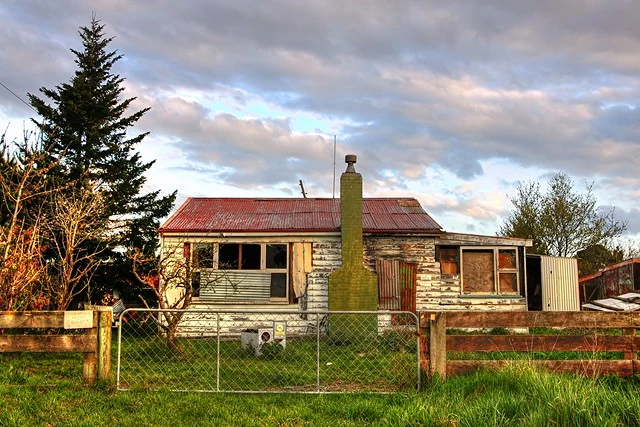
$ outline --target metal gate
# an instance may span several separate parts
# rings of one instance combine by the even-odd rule
[[[248,310],[152,310],[128,309],[123,312],[118,330],[117,357],[117,390],[144,389],[168,389],[178,391],[206,391],[256,393],[273,392],[312,393],[352,392],[358,391],[381,392],[413,391],[420,388],[420,372],[418,354],[418,319],[413,312],[252,311]],[[332,340],[332,323],[348,328],[347,341],[343,330],[340,341]]]

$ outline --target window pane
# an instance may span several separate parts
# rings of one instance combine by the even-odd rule
[[[516,254],[515,250],[499,250],[498,269],[517,269],[516,260]]]
[[[238,269],[239,249],[240,244],[219,244],[219,262],[218,268],[222,270],[231,270]]]
[[[276,297],[287,298],[287,273],[271,273],[271,297]]]
[[[241,256],[242,260],[241,267],[242,270],[260,270],[261,246],[258,244],[242,244],[241,250],[242,252]]]
[[[277,268],[286,268],[287,264],[287,245],[283,244],[267,244],[266,247],[266,269]]]
[[[193,262],[195,268],[213,268],[214,261],[214,257],[213,244],[196,244],[194,247]]]
[[[463,251],[462,259],[463,263],[463,290],[465,294],[472,293],[495,293],[494,284],[494,274],[493,251]]]
[[[517,279],[517,273],[499,273],[499,279],[500,293],[507,294],[514,294],[518,292]]]
[[[201,276],[201,272],[197,271],[192,273],[192,287],[193,297],[198,297],[200,296]]]

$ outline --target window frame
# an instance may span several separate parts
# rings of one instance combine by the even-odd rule
[[[506,296],[510,297],[517,296],[521,296],[520,269],[520,258],[519,251],[517,246],[460,246],[458,258],[459,260],[459,269],[461,292],[461,296]],[[483,251],[485,252],[492,251],[493,259],[493,292],[471,292],[465,293],[464,279],[464,252]],[[516,278],[516,290],[513,292],[501,292],[500,287],[500,274],[515,274]],[[511,268],[499,268],[499,259],[500,251],[513,251],[515,254],[515,267]]]
[[[227,241],[223,242],[191,242],[191,258],[195,273],[203,270],[216,271],[240,271],[285,274],[285,289],[286,295],[279,297],[269,296],[269,299],[259,300],[246,300],[244,303],[289,303],[291,295],[290,282],[291,278],[290,265],[291,248],[289,242],[267,242],[245,241]],[[239,256],[237,268],[220,268],[219,262],[220,246],[225,244],[234,245],[239,245]],[[258,245],[260,248],[260,269],[242,269],[241,263],[242,255],[242,245]],[[272,245],[284,246],[285,250],[285,267],[267,267],[267,246]],[[196,266],[193,261],[199,247],[213,245],[213,265],[205,267]],[[221,300],[211,300],[212,303],[243,303],[242,301]],[[198,297],[199,301],[209,301],[203,300]],[[274,291],[270,287],[270,293]]]

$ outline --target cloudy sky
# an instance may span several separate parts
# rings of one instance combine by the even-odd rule
[[[566,171],[581,190],[592,181],[600,206],[615,207],[618,218],[628,221],[630,234],[640,233],[640,61],[640,1],[544,1],[354,1],[235,1],[4,0],[0,6],[0,83],[22,98],[70,79],[76,67],[70,48],[81,49],[77,28],[89,24],[93,11],[106,26],[106,35],[116,37],[109,46],[125,56],[114,69],[126,79],[126,96],[137,97],[136,108],[152,107],[132,132],[152,132],[139,148],[146,159],[158,159],[148,176],[148,188],[179,192],[179,202],[190,196],[235,197],[300,197],[300,179],[310,197],[332,197],[334,134],[337,139],[337,175],[344,171],[344,154],[356,153],[367,197],[410,196],[418,198],[426,210],[448,231],[494,234],[511,208],[509,197],[515,194],[518,181],[545,180],[554,172]],[[5,88],[0,86],[0,127],[17,136],[35,113]]]

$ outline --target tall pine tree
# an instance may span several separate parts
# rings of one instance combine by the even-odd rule
[[[116,226],[116,239],[109,238],[110,250],[103,252],[104,266],[93,279],[102,288],[117,288],[125,290],[131,276],[131,266],[122,249],[129,251],[136,249],[152,256],[157,246],[156,230],[159,225],[159,219],[168,214],[174,203],[176,193],[162,197],[159,191],[144,194],[143,189],[146,179],[144,174],[155,162],[144,163],[135,147],[147,136],[149,132],[130,137],[127,132],[150,108],[146,108],[129,114],[130,107],[135,98],[122,99],[124,78],[112,72],[113,65],[123,57],[115,51],[109,51],[108,47],[113,38],[105,38],[104,27],[94,16],[89,27],[80,27],[79,34],[82,40],[83,50],[70,50],[76,57],[77,70],[69,82],[58,85],[53,89],[41,88],[40,91],[51,103],[29,93],[30,102],[44,120],[35,121],[42,131],[43,146],[47,148],[52,160],[58,160],[54,179],[80,186],[97,189],[101,192],[105,201],[103,214]]]

